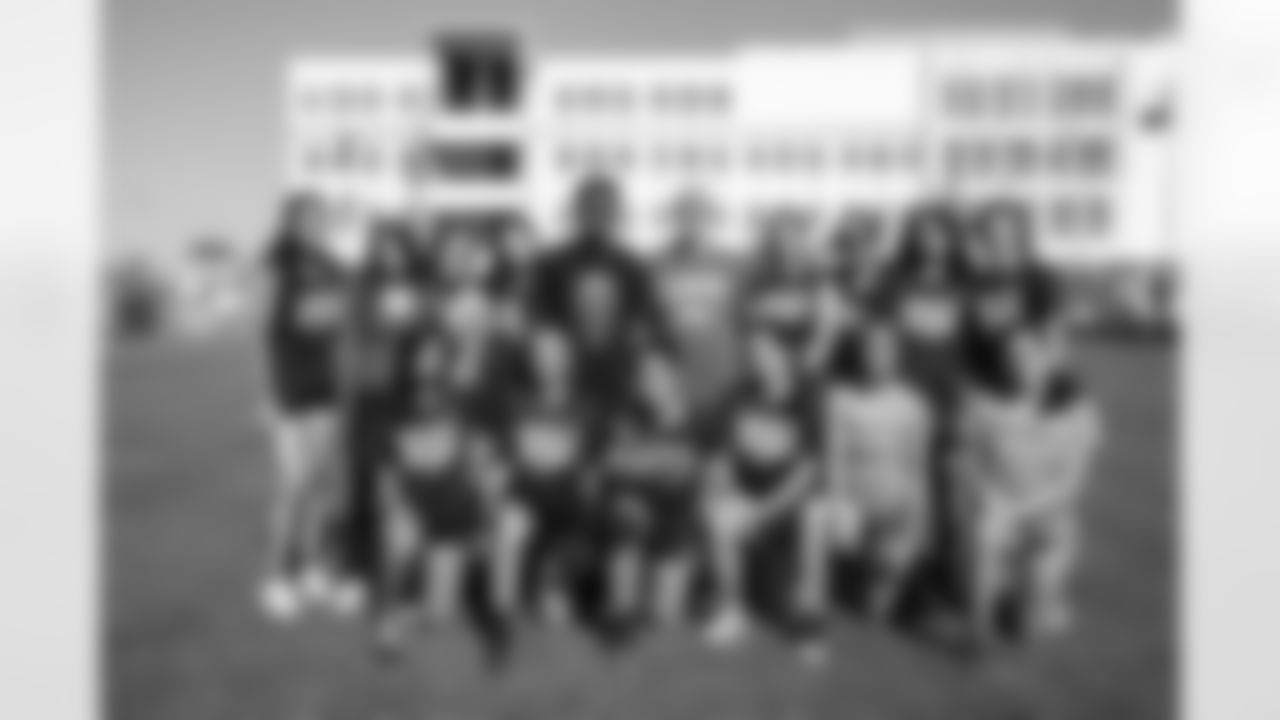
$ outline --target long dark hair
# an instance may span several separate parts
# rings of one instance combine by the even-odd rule
[[[978,205],[970,211],[966,228],[971,242],[990,243],[994,230],[1003,223],[1012,223],[1017,229],[1012,238],[1015,249],[1015,266],[1008,269],[1016,272],[1027,270],[1039,270],[1043,267],[1037,254],[1034,242],[1035,220],[1033,210],[1027,203],[1011,198],[999,198]]]
[[[375,222],[370,233],[370,249],[362,270],[362,278],[367,282],[378,283],[389,280],[414,279],[418,274],[419,264],[411,232],[405,224],[393,218],[382,218]]]
[[[939,201],[930,201],[910,209],[904,220],[901,239],[888,265],[887,278],[894,287],[936,281],[951,285],[963,282],[969,272],[959,246],[964,242],[964,228],[955,207]]]

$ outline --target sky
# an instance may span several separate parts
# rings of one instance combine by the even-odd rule
[[[309,54],[422,53],[430,33],[451,27],[494,26],[517,31],[537,49],[726,49],[750,41],[831,41],[852,31],[918,27],[1052,24],[1087,31],[1144,35],[1172,31],[1178,24],[1175,0],[660,0],[108,0],[106,16],[105,117],[107,240],[109,250],[163,251],[203,234],[217,234],[249,245],[261,240],[270,227],[281,186],[284,67],[290,57]]]

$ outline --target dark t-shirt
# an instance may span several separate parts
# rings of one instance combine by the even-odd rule
[[[566,483],[578,475],[595,452],[598,439],[588,416],[579,403],[570,395],[553,397],[546,393],[532,391],[522,393],[511,405],[503,434],[503,442],[505,454],[520,482]]]
[[[751,495],[767,495],[785,484],[796,467],[817,452],[820,438],[818,416],[813,393],[809,388],[798,388],[784,397],[770,396],[758,384],[747,381],[733,390],[718,414],[716,433],[718,450],[731,462],[736,483],[741,491]]]
[[[648,269],[643,262],[625,250],[611,243],[576,240],[563,247],[555,249],[536,263],[530,289],[532,295],[530,305],[536,320],[564,331],[577,347],[599,348],[625,342],[653,343],[665,348],[670,346],[668,329],[657,291]]]
[[[279,403],[292,408],[331,402],[336,396],[338,380],[340,341],[349,311],[344,274],[336,260],[320,249],[287,239],[274,242],[266,257],[266,269],[274,286],[266,324],[266,343],[273,384]]]
[[[1046,269],[1033,268],[1023,272],[976,278],[969,286],[961,352],[966,380],[984,386],[993,386],[1008,372],[1001,348],[1004,339],[1011,330],[1020,327],[1042,327],[1061,316],[1063,302],[1061,289],[1057,279]]]
[[[740,291],[739,301],[743,320],[751,326],[773,332],[792,349],[799,349],[812,338],[820,318],[822,285],[820,277],[815,273],[781,273],[769,268],[765,268],[746,278]]]

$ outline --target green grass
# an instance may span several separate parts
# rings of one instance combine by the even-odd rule
[[[359,629],[321,617],[284,630],[263,622],[252,605],[268,480],[267,452],[254,414],[256,379],[253,349],[240,340],[203,345],[121,349],[109,362],[105,510],[108,525],[105,676],[108,717],[118,720],[393,720],[414,718],[569,720],[798,720],[821,717],[875,720],[1164,720],[1176,716],[1177,404],[1174,350],[1150,347],[1094,348],[1087,353],[1088,376],[1108,412],[1112,435],[1086,511],[1087,552],[1078,587],[1081,627],[1062,642],[1031,648],[982,668],[968,667],[927,647],[850,620],[833,630],[835,662],[824,672],[807,671],[778,641],[762,634],[741,654],[710,654],[689,633],[657,632],[623,654],[608,654],[580,632],[531,631],[506,672],[492,672],[466,629],[428,631],[406,663],[390,669],[373,663]]]

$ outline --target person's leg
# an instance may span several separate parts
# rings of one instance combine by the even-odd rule
[[[803,508],[800,519],[800,541],[798,545],[798,563],[797,592],[794,601],[797,614],[808,621],[820,623],[828,614],[832,591],[831,565],[833,553],[838,550],[847,553],[856,552],[863,535],[865,521],[858,509],[851,501],[827,497],[814,499]]]
[[[868,609],[872,617],[882,621],[890,621],[899,609],[904,587],[907,581],[917,569],[926,548],[928,517],[925,511],[914,508],[902,508],[891,516],[885,518],[877,545]]]
[[[302,582],[304,593],[315,602],[327,604],[334,610],[346,612],[351,610],[354,602],[348,589],[340,583],[337,572],[342,565],[340,555],[341,547],[338,521],[346,517],[349,500],[338,462],[343,455],[339,447],[337,412],[327,409],[309,414],[305,421],[304,440],[307,467],[305,483],[302,491],[300,517],[300,541],[304,562]]]
[[[421,570],[426,551],[425,523],[420,511],[403,501],[402,496],[395,495],[388,490],[382,496],[379,516],[383,521],[379,546],[383,553],[377,564],[378,572],[373,582],[373,608],[376,645],[381,652],[394,656],[406,642],[412,622],[410,594],[412,581]]]
[[[520,611],[522,580],[526,575],[525,571],[529,553],[530,542],[534,531],[533,515],[527,505],[513,500],[507,500],[497,510],[491,538],[489,564],[494,605],[497,612],[506,618],[513,618]]]
[[[1036,529],[1036,545],[1029,562],[1026,592],[1031,632],[1038,635],[1054,635],[1068,630],[1072,620],[1071,610],[1067,595],[1067,588],[1079,556],[1079,534],[1078,523],[1069,510],[1061,510],[1048,517],[1039,520]]]
[[[652,602],[657,618],[664,624],[672,625],[681,622],[687,615],[690,602],[694,564],[693,559],[688,552],[671,554],[662,558],[656,565],[655,594]]]
[[[1009,501],[987,498],[975,517],[968,552],[968,609],[970,628],[976,641],[984,645],[997,637],[999,608],[1010,587],[1012,554],[1019,539],[1020,521],[1016,508]]]
[[[707,523],[711,569],[717,600],[717,607],[708,629],[708,640],[717,645],[730,645],[738,643],[746,633],[749,625],[745,605],[745,572],[746,544],[755,523],[748,500],[726,496],[711,501],[707,513]]]
[[[320,460],[316,455],[316,421],[312,414],[290,411],[272,418],[272,443],[277,477],[269,517],[268,537],[267,580],[262,589],[262,601],[267,612],[282,619],[289,619],[300,612],[302,600],[301,576],[310,558],[311,547],[307,537],[310,506]]]
[[[358,408],[348,420],[345,436],[347,447],[347,512],[342,524],[342,539],[345,572],[354,580],[366,586],[372,585],[379,573],[381,510],[378,495],[379,474],[389,459],[389,447],[388,429],[381,409],[366,402],[363,407]]]
[[[429,617],[434,621],[443,623],[455,621],[459,616],[462,602],[463,581],[467,555],[465,547],[460,543],[451,541],[439,542],[433,541],[426,551],[426,578],[428,586],[427,599]]]
[[[685,618],[690,606],[697,540],[701,533],[695,497],[683,488],[668,492],[662,507],[658,508],[657,526],[650,551],[655,559],[655,573],[651,606],[658,620],[664,624],[676,624]]]

